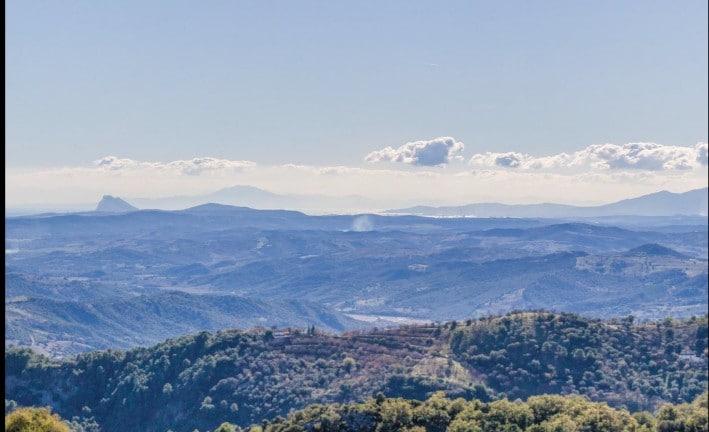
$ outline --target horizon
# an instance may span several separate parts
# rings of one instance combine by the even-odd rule
[[[473,202],[504,202],[512,204],[555,202],[571,205],[597,205],[663,190],[678,192],[707,187],[709,145],[702,141],[692,147],[668,146],[649,142],[639,143],[591,145],[581,150],[538,157],[516,152],[496,152],[476,153],[464,162],[464,144],[451,137],[439,137],[434,139],[407,143],[396,149],[389,147],[366,155],[368,166],[356,165],[321,166],[292,164],[262,165],[252,161],[231,160],[203,157],[165,162],[149,162],[109,156],[98,159],[89,165],[48,168],[6,168],[6,208],[32,207],[59,208],[93,201],[95,197],[110,194],[133,199],[154,199],[171,196],[204,195],[236,185],[244,185],[283,195],[357,196],[391,204],[385,206],[420,205],[447,206]]]
[[[664,189],[647,194],[637,195],[598,204],[578,205],[550,201],[544,202],[510,203],[500,201],[470,202],[448,205],[429,205],[418,203],[412,203],[398,207],[394,206],[385,208],[349,208],[345,207],[331,208],[308,205],[281,206],[265,205],[267,206],[249,205],[247,197],[242,204],[229,199],[215,200],[208,200],[209,196],[233,189],[248,188],[254,191],[279,198],[304,201],[317,195],[288,195],[276,194],[267,190],[248,185],[235,185],[214,191],[210,194],[161,197],[155,198],[127,197],[109,194],[105,194],[98,198],[95,202],[75,203],[51,207],[39,205],[33,206],[5,207],[5,217],[15,217],[32,216],[46,214],[66,214],[90,212],[95,211],[98,204],[107,198],[112,199],[118,199],[131,206],[135,207],[136,211],[149,210],[179,211],[203,205],[214,204],[229,206],[250,208],[256,210],[273,210],[296,211],[311,215],[325,215],[332,214],[353,215],[370,213],[374,214],[393,215],[392,211],[419,207],[430,208],[452,208],[487,204],[513,206],[553,205],[560,205],[581,208],[593,208],[663,193],[668,193],[676,195],[707,189],[707,186],[683,191],[675,192]],[[175,205],[175,201],[183,200],[191,200],[192,204],[184,206]],[[153,207],[139,204],[152,202],[163,203]],[[319,195],[323,199],[348,198],[343,197]],[[350,196],[349,198],[367,198],[359,196]],[[697,216],[706,216],[701,213]]]

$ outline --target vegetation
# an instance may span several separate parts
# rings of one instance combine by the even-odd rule
[[[487,403],[477,400],[467,401],[461,398],[453,400],[444,397],[442,393],[436,393],[423,403],[415,400],[377,398],[358,405],[315,405],[290,414],[287,419],[279,418],[246,428],[250,432],[284,432],[307,431],[332,432],[392,432],[396,431],[421,432],[497,432],[501,431],[530,432],[567,432],[583,431],[606,432],[666,432],[673,431],[694,432],[707,431],[709,427],[707,417],[707,392],[689,404],[674,405],[670,404],[663,405],[653,416],[646,412],[632,414],[625,409],[614,409],[603,403],[593,403],[580,396],[543,395],[530,397],[526,402],[503,399]]]
[[[13,411],[5,417],[5,432],[70,432],[70,427],[56,414],[52,414],[48,408],[37,408],[30,407],[17,409]]]
[[[571,314],[518,313],[497,319],[485,319],[458,326],[450,332],[450,347],[460,361],[483,375],[487,385],[506,394],[510,398],[526,397],[540,393],[583,394],[595,401],[606,401],[616,406],[625,406],[634,411],[655,407],[658,401],[678,402],[691,400],[706,389],[707,324],[705,318],[701,323],[696,320],[681,322],[667,319],[662,322],[635,324],[632,315],[621,320],[602,321],[585,319]]]
[[[653,427],[693,416],[690,403],[707,389],[707,317],[678,321],[669,319],[656,323],[636,323],[631,317],[610,321],[592,320],[569,314],[526,312],[475,320],[328,335],[310,326],[307,331],[267,329],[239,331],[204,332],[171,340],[150,348],[87,353],[59,362],[25,349],[6,350],[6,406],[35,406],[47,404],[81,430],[117,431],[122,430],[164,431],[227,430],[231,425],[245,427],[272,418],[266,429],[302,420],[283,419],[289,412],[317,404],[356,404],[318,408],[325,414],[345,418],[365,406],[379,405],[377,416],[354,416],[382,431],[421,427],[427,430],[498,430],[487,414],[512,410],[526,420],[538,401],[534,396],[553,392],[570,397],[552,400],[587,407],[569,411],[566,417],[545,418],[519,427],[523,430],[535,425],[545,430],[573,430],[566,426],[584,424],[588,412],[616,413],[623,425],[644,421],[642,411],[657,412]],[[424,409],[439,417],[436,427],[419,422]],[[430,407],[440,400],[443,405],[460,407],[445,412]],[[443,394],[430,399],[438,390],[454,401],[444,402]],[[527,398],[526,405],[506,399]],[[379,393],[379,399],[358,405]]]

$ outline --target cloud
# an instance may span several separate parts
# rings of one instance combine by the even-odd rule
[[[93,162],[94,166],[107,171],[117,171],[141,169],[151,169],[159,171],[163,171],[174,172],[187,175],[200,175],[203,171],[232,170],[238,171],[255,166],[256,164],[250,161],[219,159],[211,157],[198,157],[187,160],[178,160],[165,163],[159,162],[144,162],[112,156],[107,156]]]
[[[534,157],[528,154],[516,152],[497,153],[495,152],[485,152],[487,153],[476,154],[471,157],[469,164],[475,167],[488,168],[500,167],[505,168],[532,169],[547,169],[563,167],[569,165],[572,161],[573,157],[569,154],[563,153],[556,155],[544,157]]]
[[[130,159],[122,159],[115,156],[107,156],[92,162],[96,166],[108,170],[121,170],[126,169],[135,168],[140,166],[140,162],[135,161]]]
[[[585,169],[632,170],[663,171],[690,170],[699,166],[707,166],[707,143],[699,143],[694,147],[671,146],[646,142],[621,144],[595,144],[573,153],[560,153],[555,155],[540,157],[535,157],[528,154],[513,152],[501,153],[489,152],[473,155],[468,163],[475,167],[495,167],[538,170],[547,169]]]
[[[279,194],[355,196],[378,200],[384,204],[375,206],[367,201],[353,201],[351,209],[368,212],[419,205],[458,205],[479,202],[531,203],[538,202],[556,202],[572,204],[598,204],[658,191],[663,189],[681,192],[706,186],[706,165],[701,165],[701,158],[706,158],[706,143],[691,147],[694,169],[590,169],[590,156],[582,152],[536,157],[516,152],[479,154],[474,157],[483,166],[457,169],[422,169],[410,170],[382,167],[319,166],[315,165],[266,165],[199,157],[184,161],[160,162],[146,162],[114,157],[103,158],[89,165],[48,168],[9,168],[6,173],[6,208],[36,205],[89,203],[91,208],[105,194],[116,195],[126,199],[210,194],[220,189],[236,185],[250,185]],[[543,169],[534,167],[565,167],[583,160],[588,160],[580,169]],[[318,211],[339,212],[336,207],[324,207]],[[597,149],[586,153],[605,154]],[[598,157],[594,162],[599,163],[605,159]]]
[[[514,168],[520,167],[526,156],[520,153],[510,152],[508,153],[495,155],[494,161],[494,165]]]
[[[593,145],[578,153],[582,162],[588,161],[592,165],[603,168],[620,169],[665,170],[691,169],[696,161],[696,150],[688,147],[667,146],[654,143],[629,143],[621,146],[612,144]]]
[[[369,153],[364,160],[368,162],[397,162],[420,166],[440,166],[448,164],[453,160],[459,160],[463,158],[459,154],[464,148],[464,144],[451,137],[439,137],[435,139],[409,142],[396,149],[389,147]]]
[[[708,144],[705,142],[700,142],[695,145],[696,154],[697,152],[696,160],[700,165],[707,166],[708,164]]]
[[[248,161],[218,159],[210,157],[202,157],[188,160],[179,160],[170,162],[165,165],[169,168],[176,169],[188,175],[198,175],[202,172],[208,170],[241,170],[252,167],[256,165],[254,162]]]

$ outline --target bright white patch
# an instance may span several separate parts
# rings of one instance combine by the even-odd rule
[[[698,142],[695,147],[697,154],[696,161],[700,163],[701,165],[706,166],[708,165],[708,143],[704,142]]]
[[[660,171],[689,170],[701,166],[707,166],[707,143],[700,142],[693,147],[668,146],[655,143],[629,143],[621,145],[611,144],[598,144],[589,146],[581,150],[570,154],[564,153],[541,157],[535,157],[528,154],[513,152],[502,153],[488,152],[472,156],[469,162],[474,167],[494,167],[541,170],[566,169],[599,169]]]
[[[424,272],[427,270],[428,266],[429,265],[423,264],[412,264],[408,266],[408,268],[409,270],[417,272]]]
[[[369,216],[364,215],[355,218],[352,224],[352,231],[359,232],[363,232],[372,231],[374,228],[374,224]]]
[[[149,168],[160,171],[169,171],[189,175],[200,175],[203,171],[220,170],[241,170],[255,166],[254,162],[246,161],[219,159],[211,157],[199,157],[188,160],[178,160],[165,163],[159,162],[143,162],[112,156],[107,156],[93,162],[95,166],[110,171],[133,170],[141,168]]]
[[[441,166],[450,163],[451,160],[458,160],[463,158],[459,154],[464,148],[464,144],[451,137],[439,137],[431,140],[426,140],[409,142],[395,149],[391,147],[369,153],[364,160],[368,162],[397,162],[421,166]]]

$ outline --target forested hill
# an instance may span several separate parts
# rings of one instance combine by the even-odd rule
[[[683,321],[667,320],[655,323],[636,323],[630,318],[602,322],[569,314],[530,312],[474,320],[333,335],[312,331],[265,330],[206,332],[167,341],[151,348],[87,353],[62,361],[53,361],[24,348],[6,351],[6,398],[11,406],[50,406],[63,417],[85,425],[97,424],[106,432],[123,430],[164,431],[215,430],[223,421],[246,426],[313,404],[362,402],[376,394],[422,400],[441,389],[450,397],[478,398],[482,401],[523,398],[543,393],[576,394],[634,412],[642,410],[656,411],[664,402],[690,402],[707,389],[707,317]]]

